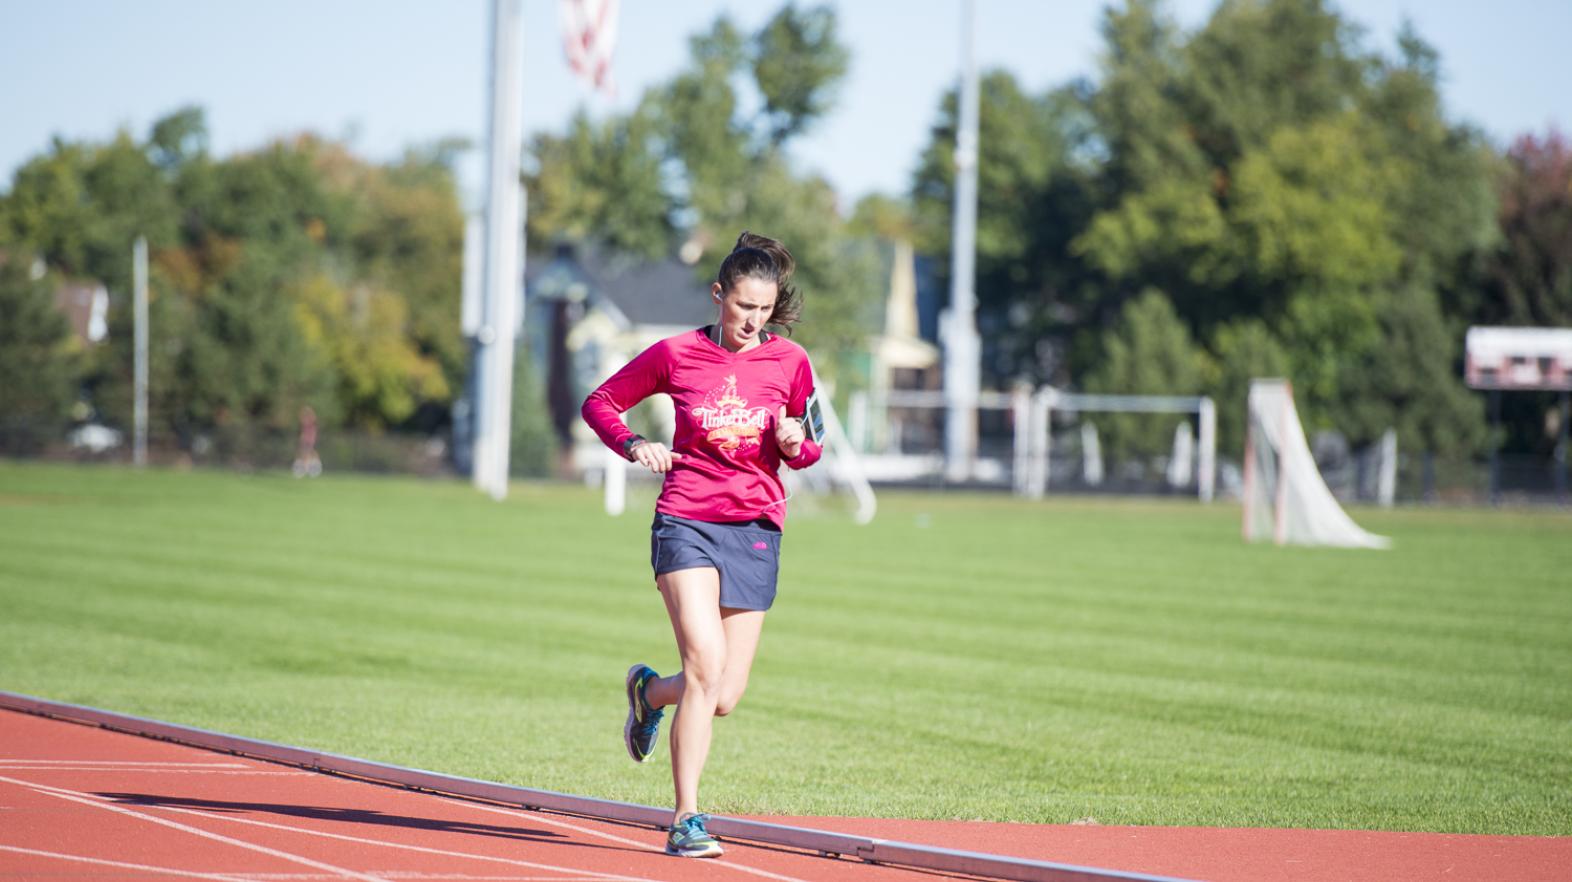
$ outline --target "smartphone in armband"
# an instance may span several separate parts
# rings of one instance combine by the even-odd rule
[[[822,410],[816,389],[808,399],[803,419],[806,437],[822,445],[824,440],[824,423]]]

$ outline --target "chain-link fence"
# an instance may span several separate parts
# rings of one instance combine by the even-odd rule
[[[152,433],[148,439],[147,462],[153,466],[296,472],[304,476],[342,472],[459,477],[451,434],[378,433],[342,428],[322,428],[308,450],[297,430],[221,428],[188,434]],[[1567,466],[1554,451],[1549,455],[1504,454],[1496,457],[1447,458],[1399,451],[1394,498],[1398,503],[1572,505]],[[1095,448],[1097,436],[1076,426],[1054,430],[1049,465],[1049,493],[1195,496],[1195,469],[1176,468],[1171,454],[1121,457]],[[133,455],[129,431],[100,423],[48,425],[0,417],[0,457],[65,462],[131,463]],[[1354,449],[1334,433],[1317,434],[1312,445],[1318,468],[1332,493],[1343,502],[1369,503],[1378,501],[1379,445]],[[946,486],[942,473],[942,425],[933,413],[910,414],[904,447],[926,466],[910,475],[885,476],[880,482],[941,489]],[[1006,410],[981,413],[979,456],[994,469],[992,481],[976,481],[977,488],[1010,489],[1015,432]],[[1237,496],[1242,471],[1234,459],[1223,454],[1218,460],[1217,495],[1223,499]]]
[[[325,472],[391,473],[426,476],[457,474],[452,462],[450,438],[444,434],[422,435],[370,432],[345,429],[321,429],[313,444],[303,444],[300,431],[258,428],[217,428],[182,436],[170,433],[149,433],[146,454],[148,464],[157,466],[223,468],[246,471],[283,470],[311,476]],[[0,419],[0,457],[68,462],[132,463],[133,455],[131,434],[119,427],[96,423],[67,426],[43,426],[21,421]]]

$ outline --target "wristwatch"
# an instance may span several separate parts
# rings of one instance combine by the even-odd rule
[[[623,442],[623,456],[630,461],[634,460],[633,453],[634,449],[641,444],[646,443],[647,439],[635,434]]]

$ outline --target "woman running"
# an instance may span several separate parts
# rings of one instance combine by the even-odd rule
[[[766,331],[767,325],[788,329],[799,317],[802,297],[788,284],[795,262],[777,240],[744,232],[722,264],[710,293],[719,310],[714,324],[656,342],[589,395],[581,414],[607,446],[664,477],[651,531],[652,567],[673,628],[682,667],[677,674],[662,678],[646,664],[634,664],[625,679],[629,708],[623,735],[632,759],[642,763],[652,755],[664,707],[676,706],[670,741],[676,806],[665,851],[683,857],[714,857],[723,853],[698,810],[698,785],[710,746],[713,718],[731,713],[745,690],[766,613],[775,597],[786,495],[778,467],[806,468],[820,459],[821,447],[806,436],[802,418],[814,390],[813,375],[803,347]],[[671,395],[677,412],[673,448],[631,433],[619,416],[655,392]]]

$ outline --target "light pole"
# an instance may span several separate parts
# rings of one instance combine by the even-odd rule
[[[146,237],[138,236],[133,245],[133,341],[134,355],[133,388],[133,464],[139,467],[145,466],[147,455],[148,403],[148,255]]]
[[[959,91],[959,123],[955,153],[956,179],[953,213],[951,261],[951,304],[944,330],[944,387],[947,411],[945,459],[947,479],[955,483],[971,477],[976,454],[980,348],[975,321],[975,242],[978,147],[978,84],[975,55],[975,0],[963,0],[961,87]]]
[[[514,340],[520,318],[524,205],[519,170],[522,141],[521,118],[522,75],[521,54],[522,21],[521,0],[493,0],[489,133],[488,187],[481,323],[477,337],[476,424],[473,463],[473,483],[498,501],[506,498],[508,486]]]

